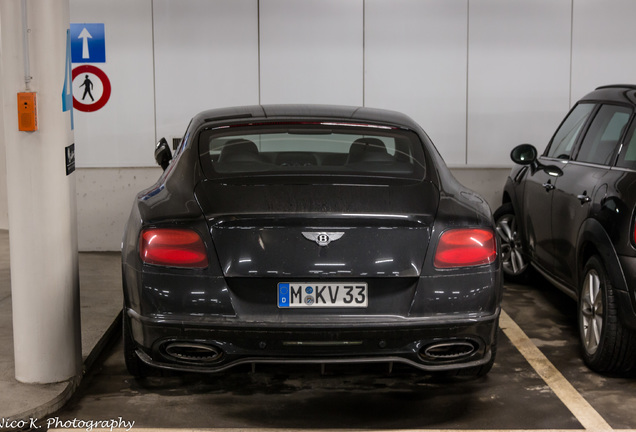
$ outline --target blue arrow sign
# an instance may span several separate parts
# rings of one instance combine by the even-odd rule
[[[103,23],[70,23],[71,41],[72,63],[105,63],[105,32]]]

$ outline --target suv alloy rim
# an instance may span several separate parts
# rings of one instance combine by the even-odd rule
[[[517,231],[516,220],[515,216],[511,214],[506,214],[497,221],[496,230],[501,240],[501,256],[504,271],[511,275],[518,275],[522,273],[528,265],[523,256],[521,244]]]
[[[600,286],[600,278],[596,270],[590,269],[586,274],[581,295],[580,310],[582,320],[583,334],[583,341],[584,347],[588,354],[593,355],[597,350],[600,342],[603,324],[603,295]]]

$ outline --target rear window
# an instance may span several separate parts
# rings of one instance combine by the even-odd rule
[[[208,178],[284,176],[323,176],[403,178],[421,180],[426,176],[424,151],[421,142],[415,133],[401,129],[328,123],[314,124],[254,125],[204,130],[200,135],[199,148],[201,163]]]

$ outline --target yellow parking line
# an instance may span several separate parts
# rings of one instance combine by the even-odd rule
[[[503,309],[500,320],[500,327],[509,339],[533,368],[572,413],[585,429],[597,432],[604,431],[614,431],[602,417],[581,395],[532,342],[528,337]]]

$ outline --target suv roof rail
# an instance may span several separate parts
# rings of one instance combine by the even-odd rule
[[[636,89],[636,85],[632,84],[610,84],[612,85],[607,85],[601,86],[596,88],[596,90],[603,89],[617,88],[621,88]]]

